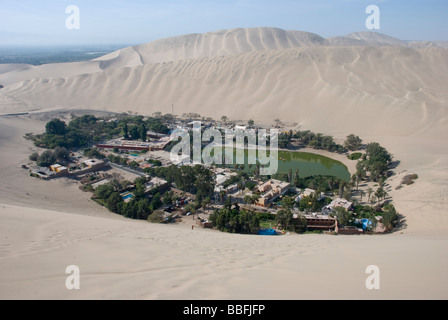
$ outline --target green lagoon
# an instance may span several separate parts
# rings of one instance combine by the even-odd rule
[[[278,166],[278,174],[287,174],[291,169],[293,173],[298,169],[301,178],[318,175],[327,176],[333,176],[339,179],[350,180],[351,176],[346,166],[340,162],[330,158],[310,153],[297,152],[291,151],[279,151],[278,154],[279,159]],[[245,170],[249,170],[248,159],[248,152],[246,149],[245,154],[245,162],[246,166]],[[254,170],[255,166],[254,164],[250,170]]]
[[[318,175],[329,176],[333,176],[339,178],[339,179],[350,180],[351,176],[346,166],[340,162],[330,158],[310,153],[294,152],[279,151],[279,173],[286,173],[290,170],[294,171],[299,168],[301,177],[306,177]]]

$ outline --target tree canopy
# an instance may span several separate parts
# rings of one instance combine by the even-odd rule
[[[66,123],[59,119],[57,119],[55,118],[46,124],[46,133],[52,135],[65,135],[67,128],[67,127]]]

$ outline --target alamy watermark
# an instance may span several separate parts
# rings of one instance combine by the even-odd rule
[[[247,151],[247,164],[252,165],[260,164],[260,175],[272,175],[277,173],[278,169],[278,130],[270,130],[269,134],[266,129],[260,129],[258,132],[252,129],[236,129],[232,130],[228,129],[223,132],[214,128],[206,129],[203,133],[201,122],[194,122],[192,131],[193,137],[191,136],[189,131],[182,129],[175,130],[170,137],[172,141],[182,140],[173,147],[170,156],[172,163],[178,165],[191,163],[195,164],[216,165],[245,165],[245,155]],[[210,142],[204,149],[202,146],[203,142]],[[193,159],[190,158],[192,153]],[[191,145],[191,137],[193,142]]]
[[[71,5],[66,8],[66,14],[69,15],[66,20],[65,24],[67,29],[70,30],[79,30],[80,28],[80,10],[78,6],[74,5]]]
[[[379,30],[380,28],[380,10],[378,6],[374,5],[371,5],[366,8],[366,14],[370,14],[366,21],[366,28],[369,30]]]
[[[373,265],[366,267],[366,274],[369,274],[369,276],[366,280],[365,284],[367,289],[370,290],[380,290],[380,268],[377,266]]]
[[[67,277],[65,284],[67,289],[70,290],[80,290],[80,271],[79,267],[74,265],[71,265],[66,268],[66,274],[70,274],[71,275]]]

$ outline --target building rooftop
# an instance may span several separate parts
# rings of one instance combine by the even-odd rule
[[[98,164],[104,163],[105,162],[100,160],[94,159],[89,159],[83,162],[83,163],[88,166],[90,167]]]
[[[337,198],[333,200],[327,207],[332,208],[338,207],[342,207],[348,210],[352,207],[353,204],[354,203],[342,198]]]
[[[160,178],[154,177],[156,178],[152,178],[152,179],[150,182],[146,183],[145,188],[146,186],[146,191],[150,191],[151,190],[167,184],[169,183],[167,181]]]
[[[261,188],[263,188],[267,186],[271,186],[271,188],[275,188],[277,187],[284,188],[289,186],[290,184],[286,182],[281,181],[273,179],[270,180],[264,183],[259,186]]]

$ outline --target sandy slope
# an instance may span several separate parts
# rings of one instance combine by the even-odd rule
[[[340,123],[350,123],[351,130],[363,135],[379,133],[386,126],[390,135],[417,134],[427,129],[436,130],[447,124],[445,109],[447,99],[446,88],[448,69],[448,51],[444,49],[413,49],[397,47],[328,47],[306,48],[250,53],[236,56],[208,58],[109,70],[67,78],[33,79],[4,88],[0,94],[25,104],[18,111],[25,111],[35,108],[45,109],[82,107],[121,111],[131,110],[144,114],[150,114],[156,111],[168,112],[173,102],[177,114],[195,111],[204,116],[220,117],[224,114],[234,119],[246,119],[253,118],[257,121],[270,121],[277,117],[315,128],[320,127],[330,131],[340,128]],[[6,112],[12,109],[8,102],[0,106],[0,110]]]
[[[286,236],[277,238],[223,234],[204,230],[155,225],[130,221],[125,222],[47,211],[6,206],[0,206],[1,229],[0,249],[1,255],[0,298],[51,299],[292,299],[385,299],[389,298],[428,299],[442,299],[447,297],[447,279],[444,275],[448,266],[446,251],[446,238],[399,236],[372,237]],[[381,291],[368,291],[365,286],[367,265],[377,264],[381,271]],[[81,272],[81,291],[68,291],[65,287],[67,265],[77,265]]]

